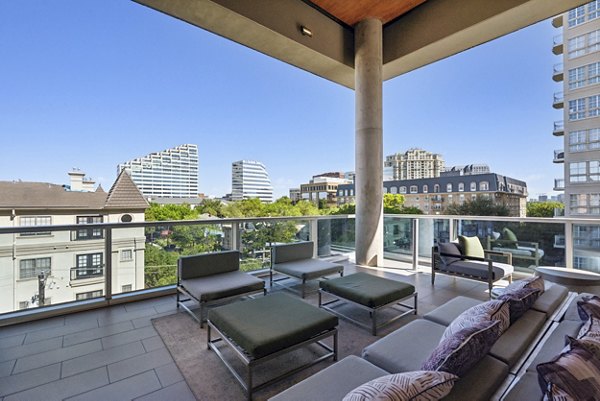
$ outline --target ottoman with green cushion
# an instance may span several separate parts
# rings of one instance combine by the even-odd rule
[[[208,320],[208,345],[223,361],[248,394],[248,399],[252,398],[252,392],[330,357],[337,361],[337,330],[338,318],[323,310],[309,304],[295,297],[282,293],[276,293],[263,297],[218,307],[209,311]],[[312,343],[316,344],[325,349],[327,353],[308,363],[276,377],[258,386],[252,385],[252,373],[255,366],[281,355]],[[247,376],[245,382],[230,365],[216,345],[219,341],[223,341],[231,347],[247,367]],[[333,337],[333,348],[321,341],[328,337]],[[212,330],[218,333],[219,338],[211,339]]]
[[[386,325],[410,313],[417,314],[417,293],[414,286],[400,281],[384,278],[360,272],[343,277],[328,280],[320,282],[319,299],[319,306],[331,312],[360,326],[370,328],[373,335],[377,335],[377,329]],[[349,302],[369,311],[371,315],[371,324],[367,325],[333,308],[339,302]],[[377,312],[383,308],[402,306],[402,313],[378,325],[377,320]],[[323,303],[321,298],[324,292],[336,298],[331,301]],[[414,305],[407,305],[400,302],[414,298]]]

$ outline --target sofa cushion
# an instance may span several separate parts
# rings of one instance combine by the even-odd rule
[[[505,300],[509,302],[510,318],[510,323],[512,324],[522,316],[526,311],[530,309],[540,294],[540,290],[536,288],[524,288],[508,291],[499,297],[498,300]]]
[[[515,281],[506,287],[505,292],[513,291],[524,288],[530,288],[539,289],[541,295],[545,290],[545,282],[541,276],[534,276]]]
[[[478,237],[469,237],[460,235],[459,238],[459,243],[464,255],[472,257],[484,258],[485,254],[481,242]]]
[[[364,360],[364,359],[351,355],[320,371],[270,399],[270,401],[323,401],[340,400],[349,392],[360,385],[378,377],[388,375],[389,373]]]
[[[562,321],[553,329],[552,333],[548,336],[543,345],[527,369],[529,371],[533,371],[537,374],[536,368],[537,364],[547,362],[551,360],[563,350],[566,344],[565,341],[566,336],[576,337],[582,326],[581,321]]]
[[[435,401],[444,397],[451,391],[454,384],[458,377],[449,373],[443,372],[421,371],[408,372],[384,376],[373,380],[358,387],[346,395],[342,401],[371,401],[375,400],[384,401]]]
[[[302,242],[298,242],[292,243],[273,246],[272,250],[273,254],[273,264],[295,261],[296,260],[309,259],[313,258],[314,250],[314,241],[304,241]]]
[[[546,314],[537,311],[529,310],[519,319],[507,329],[493,346],[490,352],[491,355],[506,363],[511,368],[515,367],[516,362],[523,356],[525,352],[532,342],[537,336],[546,321]]]
[[[466,310],[474,306],[481,304],[481,301],[476,299],[463,296],[458,296],[431,311],[423,316],[424,319],[447,326],[451,324],[453,320]]]
[[[468,373],[457,381],[453,389],[449,395],[442,400],[445,401],[487,401],[491,400],[493,395],[498,389],[508,376],[508,366],[497,359],[486,354]]]
[[[453,256],[448,256],[440,255],[441,260],[444,264],[448,265],[461,259],[462,255],[457,243],[451,242],[446,243],[439,243],[438,248],[440,254],[447,254]]]
[[[462,377],[485,355],[486,355],[500,335],[499,321],[495,320],[493,321],[485,320],[468,327],[460,330],[452,336],[442,340],[422,366],[422,370],[427,370],[444,371]]]
[[[505,401],[542,401],[543,397],[543,392],[541,391],[537,373],[534,366],[534,371],[528,371],[518,379],[514,386],[513,385],[503,399]]]
[[[580,317],[582,321],[587,321],[591,315],[600,318],[600,297],[594,295],[592,296],[584,296],[581,300],[577,302],[577,310]]]
[[[224,273],[231,272],[239,270],[239,263],[240,255],[239,251],[222,251],[224,252],[209,253],[187,256],[183,256],[178,259],[178,268],[179,278],[183,280],[209,276]]]
[[[544,291],[535,302],[532,306],[532,309],[540,311],[545,313],[549,317],[553,315],[557,309],[564,301],[568,295],[569,292],[567,288],[559,285],[554,284]]]
[[[578,311],[578,307],[577,303],[584,298],[593,296],[593,294],[587,293],[581,293],[575,297],[575,299],[570,302],[563,317],[563,320],[570,320],[577,321],[581,322],[582,320],[579,315]],[[588,319],[583,319],[584,322]]]
[[[440,266],[439,270],[452,273],[471,276],[481,280],[488,280],[489,272],[489,267],[488,262],[460,260],[452,263],[453,264]],[[498,280],[508,275],[513,273],[514,267],[505,263],[493,262],[492,269],[493,276],[492,279],[494,281]]]
[[[542,391],[546,392],[554,386],[561,390],[574,400],[595,400],[600,392],[600,360],[596,359],[590,352],[583,348],[572,345],[571,349],[558,355],[555,359],[549,362],[537,365],[537,369],[539,376],[539,380]]]
[[[310,280],[333,274],[339,273],[343,270],[343,266],[344,265],[314,258],[316,259],[305,259],[286,262],[273,265],[273,270],[303,280]]]
[[[362,357],[377,366],[391,373],[396,373],[410,371],[420,370],[423,362],[430,355],[432,350],[437,346],[446,327],[423,319],[419,319],[411,322],[364,348],[362,352]]]
[[[196,278],[181,280],[180,285],[195,298],[200,301],[205,302],[262,290],[265,285],[264,281],[256,277],[240,271],[229,272]]]
[[[510,325],[509,306],[505,301],[499,300],[493,300],[473,306],[462,313],[447,327],[442,336],[442,340],[447,338],[453,335],[459,331],[483,320],[496,320],[500,321],[499,333],[503,333]]]

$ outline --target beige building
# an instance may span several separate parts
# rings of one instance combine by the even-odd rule
[[[352,183],[352,180],[347,178],[345,174],[341,172],[330,172],[313,176],[309,183],[305,184],[301,184],[299,193],[300,199],[310,201],[318,204],[320,200],[326,200],[328,206],[337,206],[337,192],[339,185],[348,184]],[[290,189],[290,196],[292,193]]]
[[[103,296],[105,291],[105,229],[85,227],[93,223],[142,222],[148,204],[127,173],[121,173],[107,194],[100,186],[94,190],[92,181],[85,180],[82,171],[70,172],[71,185],[60,185],[37,182],[0,181],[0,227],[11,227],[65,225],[76,225],[82,227],[71,230],[15,233],[0,235],[0,313],[42,305],[54,304]],[[116,294],[144,288],[144,265],[145,233],[143,228],[118,228],[112,231],[112,292]],[[40,283],[44,293],[40,297]],[[43,271],[43,278],[38,277]]]
[[[392,180],[405,180],[427,178],[439,177],[446,167],[442,155],[433,153],[420,149],[413,148],[403,153],[398,153],[387,156],[384,165],[384,169],[389,172]]]
[[[563,112],[563,121],[555,121],[553,134],[563,140],[563,148],[554,151],[554,163],[564,163],[564,178],[555,179],[555,190],[564,190],[565,216],[600,219],[600,1],[593,1],[569,11],[553,19],[552,24],[563,32],[554,38],[553,53],[561,57],[563,61],[554,66],[553,79],[562,85],[562,90],[554,95],[553,107]],[[573,267],[600,272],[600,259],[597,255],[600,248],[600,226],[575,224],[572,233],[574,246],[573,253]]]

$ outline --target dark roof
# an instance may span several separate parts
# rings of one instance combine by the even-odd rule
[[[105,207],[111,209],[145,209],[150,206],[139,190],[125,169],[123,169],[117,178],[115,182],[109,191]]]
[[[129,176],[125,174],[120,174],[108,194],[100,186],[94,192],[72,191],[61,185],[38,182],[4,181],[0,181],[0,209],[17,210],[29,209],[40,210],[67,210],[71,209],[86,210],[125,209],[131,210],[148,208],[148,204]]]

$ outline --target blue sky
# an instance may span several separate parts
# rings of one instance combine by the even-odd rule
[[[67,171],[77,166],[108,189],[116,177],[117,163],[184,143],[197,143],[200,149],[199,192],[221,196],[231,189],[231,162],[240,159],[260,160],[267,165],[277,196],[286,195],[289,188],[308,181],[312,175],[328,171],[348,171],[354,169],[354,95],[353,91],[127,0],[5,0],[0,2],[0,135],[4,149],[0,161],[0,179],[67,183]],[[562,112],[551,109],[552,94],[562,88],[551,80],[552,66],[562,60],[551,53],[552,37],[560,33],[546,21],[384,83],[384,155],[417,147],[443,154],[447,164],[488,163],[494,172],[527,181],[530,194],[552,193],[553,178],[562,177],[562,165],[552,164],[553,150],[562,148],[562,141],[551,134],[553,121],[562,119]]]

